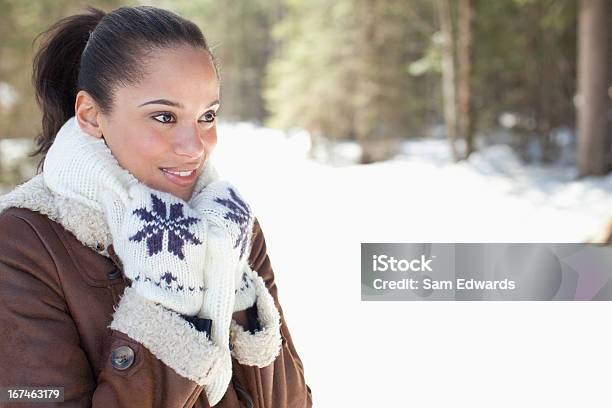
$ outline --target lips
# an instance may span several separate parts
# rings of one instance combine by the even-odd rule
[[[169,169],[161,168],[162,172],[168,180],[182,187],[191,185],[196,180],[197,176],[197,169],[179,169],[181,170],[173,169]]]
[[[162,170],[179,176],[184,177],[191,175],[194,170],[182,170],[174,171],[167,169],[162,169]]]

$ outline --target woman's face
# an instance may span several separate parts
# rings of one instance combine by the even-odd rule
[[[216,144],[216,113],[219,107],[219,82],[211,58],[205,50],[185,46],[180,48],[159,50],[150,54],[147,76],[137,85],[126,87],[119,85],[114,89],[114,104],[110,115],[97,114],[99,131],[121,166],[129,171],[142,182],[152,188],[170,193],[186,201],[190,200],[197,179],[203,170],[205,161],[209,158]],[[181,172],[195,170],[190,176],[169,174],[168,171]]]

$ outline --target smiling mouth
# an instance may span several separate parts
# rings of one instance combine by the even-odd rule
[[[183,177],[187,177],[191,175],[195,170],[196,169],[185,171],[172,171],[165,169],[162,168],[162,171],[166,172],[179,176]]]
[[[192,185],[196,181],[198,173],[197,168],[195,169],[183,171],[169,170],[162,168],[160,168],[165,177],[170,181],[175,184],[182,187],[187,187]]]

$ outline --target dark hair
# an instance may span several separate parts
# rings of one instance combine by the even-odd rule
[[[37,167],[38,174],[44,164],[44,158],[61,126],[71,117],[75,115],[75,101],[77,92],[84,89],[92,96],[104,114],[112,112],[114,86],[136,84],[144,77],[146,58],[150,51],[185,44],[204,49],[209,53],[218,77],[216,61],[203,34],[196,24],[170,11],[149,6],[121,7],[108,13],[88,5],[86,13],[65,17],[37,36],[34,41],[43,34],[47,37],[34,56],[32,81],[36,94],[36,100],[42,111],[42,131],[36,138],[37,149],[30,156],[43,155]]]

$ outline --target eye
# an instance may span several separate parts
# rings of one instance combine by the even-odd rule
[[[152,117],[157,121],[161,123],[173,123],[169,121],[173,118],[173,115],[170,113],[166,112]],[[158,119],[156,119],[160,117],[165,118],[162,120]]]
[[[215,111],[211,111],[213,110],[206,112],[204,115],[205,120],[203,121],[210,123],[214,121],[216,117],[216,115]]]

